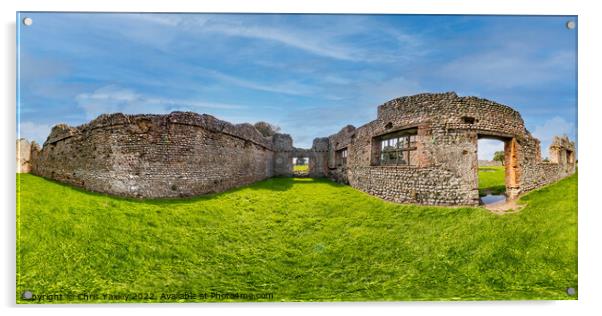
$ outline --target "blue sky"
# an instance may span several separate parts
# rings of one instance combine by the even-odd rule
[[[87,122],[102,113],[168,113],[176,110],[206,113],[234,123],[265,121],[281,126],[283,132],[291,134],[297,147],[310,147],[313,138],[333,134],[348,124],[359,126],[376,119],[376,106],[396,97],[418,93],[454,91],[462,96],[475,95],[511,106],[521,113],[528,129],[542,141],[542,154],[547,157],[547,148],[553,136],[566,134],[575,141],[577,129],[576,29],[570,30],[564,25],[577,17],[504,16],[334,15],[93,14],[73,13],[23,13],[17,18],[32,17],[33,23],[30,27],[18,22],[19,94],[18,114],[20,136],[43,143],[52,126],[61,123],[77,125]],[[501,146],[490,142],[480,142],[479,158],[487,158]]]

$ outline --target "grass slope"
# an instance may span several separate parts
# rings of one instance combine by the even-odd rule
[[[24,304],[20,294],[27,290],[34,293],[76,295],[69,302],[92,302],[76,296],[81,293],[114,294],[151,293],[157,297],[164,293],[273,293],[272,301],[454,300],[527,299],[576,299],[566,294],[566,287],[577,287],[577,175],[524,196],[521,200],[529,204],[517,214],[495,215],[482,208],[453,208],[401,205],[385,202],[349,187],[321,179],[273,178],[250,186],[211,196],[182,200],[135,201],[89,193],[27,174],[18,177],[17,301]],[[220,300],[210,297],[199,301]]]
[[[505,192],[505,170],[503,166],[492,166],[488,167],[479,167],[478,172],[479,190],[479,194],[483,196],[489,193],[494,194],[501,194]]]

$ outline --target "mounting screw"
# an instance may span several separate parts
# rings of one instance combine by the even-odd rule
[[[569,287],[571,288],[567,288],[567,294],[571,296],[574,296],[576,293],[575,288]]]
[[[28,299],[32,299],[33,295],[31,291],[24,291],[22,295],[23,299],[30,300]]]
[[[33,24],[33,20],[31,18],[27,17],[26,16],[23,20],[23,24],[27,26],[31,26]]]
[[[573,20],[566,22],[566,25],[567,29],[573,29],[577,26],[576,25],[575,21],[571,21]]]

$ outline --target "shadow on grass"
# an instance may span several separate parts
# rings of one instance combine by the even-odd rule
[[[230,189],[226,191],[222,192],[190,197],[174,198],[148,199],[143,200],[127,199],[130,201],[148,203],[156,205],[191,203],[191,202],[206,201],[223,196],[249,189],[256,191],[264,190],[271,191],[279,191],[283,192],[292,189],[295,185],[318,184],[322,184],[335,187],[341,187],[346,186],[332,181],[326,178],[302,178],[280,177],[273,177],[261,181],[246,185]]]
[[[230,189],[223,192],[206,194],[197,196],[178,197],[170,198],[161,198],[139,199],[127,197],[122,197],[105,193],[87,190],[70,184],[63,183],[53,179],[46,178],[28,173],[28,176],[35,177],[54,184],[89,196],[109,198],[119,201],[125,201],[137,204],[166,205],[171,205],[191,203],[201,201],[208,201],[226,195],[238,192],[246,189],[257,190],[284,191],[290,190],[294,185],[315,184],[319,183],[335,187],[344,187],[344,185],[334,182],[327,178],[302,178],[280,177],[274,177],[250,184]],[[16,179],[19,180],[19,174]]]
[[[334,182],[327,178],[312,178],[276,177],[271,178],[242,187],[240,188],[249,188],[253,190],[261,190],[284,191],[288,190],[295,185],[314,184],[320,183],[335,187],[340,187],[345,185]]]

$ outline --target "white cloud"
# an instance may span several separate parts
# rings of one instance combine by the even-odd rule
[[[236,85],[245,88],[256,90],[278,93],[294,95],[309,95],[315,93],[316,89],[312,86],[303,84],[290,80],[278,83],[268,84],[259,83],[255,81],[252,81],[229,75],[213,70],[204,70],[213,77],[222,81]]]
[[[295,48],[314,55],[347,61],[361,61],[392,62],[406,59],[410,55],[425,52],[416,48],[422,43],[415,35],[402,32],[402,30],[382,25],[371,25],[370,20],[358,16],[348,19],[340,18],[336,20],[335,24],[323,25],[319,19],[314,19],[310,22],[306,21],[302,27],[295,27],[290,24],[266,22],[267,16],[259,20],[245,16],[241,17],[222,15],[195,15],[142,14],[134,16],[142,20],[155,23],[164,27],[177,27],[179,31],[193,32],[199,34],[216,34],[228,36],[268,41]],[[379,39],[386,38],[391,39],[404,49],[402,54],[398,47],[393,51],[374,51],[372,45],[361,45],[352,40],[346,40],[346,37],[359,34]]]
[[[228,35],[274,41],[282,44],[303,50],[316,55],[337,59],[354,61],[362,59],[357,52],[351,48],[338,44],[325,42],[318,36],[306,36],[309,34],[296,33],[279,29],[262,26],[222,25],[217,24],[207,27],[204,31],[215,32]]]
[[[306,51],[307,52],[321,56],[345,60],[358,60],[352,49],[335,43],[326,41],[315,34],[307,34],[296,30],[254,25],[250,23],[244,23],[239,19],[234,19],[213,15],[210,16],[206,15],[188,16],[180,15],[155,15],[141,14],[135,16],[143,20],[166,26],[176,27],[182,30],[204,33],[215,33],[223,35],[271,41]]]
[[[362,97],[360,99],[367,105],[373,107],[393,99],[404,96],[411,95],[423,92],[426,92],[419,82],[402,76],[398,77],[388,78],[384,78],[377,81],[366,82],[364,83],[358,82],[358,89],[361,93]]]
[[[563,118],[557,116],[546,121],[542,124],[536,126],[532,134],[542,142],[547,141],[551,141],[554,136],[561,136],[566,134],[571,137],[574,131],[574,124],[567,121]]]
[[[42,145],[45,141],[49,134],[51,129],[51,125],[45,124],[36,123],[29,121],[20,122],[18,128],[18,133],[17,138],[24,138],[28,140],[35,140],[38,144]]]
[[[100,88],[91,93],[81,93],[76,96],[76,100],[78,104],[85,112],[87,119],[92,119],[103,113],[110,113],[119,112],[131,114],[150,113],[165,113],[177,110],[183,110],[196,111],[204,109],[239,109],[247,107],[242,105],[213,102],[152,97],[141,94],[133,90],[124,88],[114,85],[109,85]]]
[[[569,52],[561,52],[545,57],[533,56],[523,53],[518,53],[508,48],[501,49],[462,57],[453,61],[441,68],[441,75],[452,80],[473,84],[486,85],[505,89],[517,87],[536,86],[559,80],[571,80],[567,75],[571,71],[575,56]]]
[[[541,142],[541,149],[542,157],[548,156],[548,149],[555,135],[556,136],[560,136],[567,135],[572,141],[576,141],[575,136],[575,124],[568,121],[561,117],[556,116],[546,121],[542,124],[536,126],[532,134],[534,137],[538,138]]]
[[[498,151],[504,151],[504,142],[499,140],[491,139],[478,139],[478,160],[492,160],[495,152]]]

